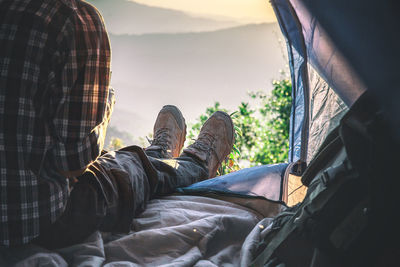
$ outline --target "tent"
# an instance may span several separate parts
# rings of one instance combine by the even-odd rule
[[[385,116],[390,123],[388,131],[393,131],[396,138],[400,141],[400,106],[396,103],[400,98],[398,87],[398,64],[400,57],[399,16],[400,4],[393,0],[380,2],[371,0],[336,1],[320,0],[271,0],[282,31],[286,39],[293,87],[293,104],[290,129],[290,149],[287,163],[251,168],[182,188],[178,189],[176,195],[152,200],[144,213],[135,220],[132,233],[125,236],[96,233],[85,242],[75,246],[55,251],[49,251],[33,246],[0,251],[0,265],[16,264],[22,266],[81,266],[85,265],[94,266],[243,266],[260,263],[253,261],[263,253],[257,249],[271,226],[272,218],[285,212],[286,207],[302,200],[307,188],[301,184],[301,176],[325,139],[360,96],[367,92],[371,94],[383,108]],[[394,162],[400,157],[394,146],[383,148]],[[394,209],[396,200],[383,206],[381,214]],[[382,180],[399,178],[398,173],[389,171],[392,177],[381,177]],[[284,262],[270,263],[265,266],[287,266]],[[310,266],[328,266],[314,261]],[[394,199],[387,197],[385,201]],[[268,263],[261,261],[260,265]]]

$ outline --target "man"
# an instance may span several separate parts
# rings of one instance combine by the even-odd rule
[[[0,0],[0,246],[14,246],[33,242],[51,248],[62,247],[79,242],[96,230],[119,232],[129,232],[132,218],[145,208],[146,201],[155,195],[171,193],[177,186],[185,186],[214,176],[222,161],[231,150],[233,142],[233,124],[228,114],[218,111],[205,123],[196,142],[180,153],[185,139],[186,125],[181,113],[175,106],[165,106],[159,113],[154,128],[154,139],[150,147],[144,149],[134,146],[101,155],[106,130],[114,103],[113,92],[109,89],[110,67],[110,43],[101,17],[94,7],[81,0]],[[72,185],[67,178],[75,178],[79,181]]]

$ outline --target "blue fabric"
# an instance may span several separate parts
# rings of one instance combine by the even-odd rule
[[[248,197],[264,197],[270,200],[277,201],[282,201],[282,185],[285,172],[288,165],[287,163],[282,163],[284,164],[267,165],[243,169],[242,170],[194,184],[188,187],[180,188],[177,191],[181,193],[190,194],[217,193],[221,194]]]
[[[353,67],[358,76],[363,80],[368,89],[380,103],[386,113],[386,117],[390,122],[397,135],[398,140],[400,140],[400,107],[399,103],[400,95],[399,84],[400,40],[399,36],[400,22],[399,16],[400,10],[400,2],[395,0],[387,1],[365,0],[354,0],[350,1],[344,0],[307,0],[303,1],[310,11],[329,35],[335,45]],[[352,88],[334,88],[339,94],[347,92],[352,90]]]
[[[293,15],[292,8],[287,0],[272,0],[271,2],[275,10],[282,32],[285,37],[287,45],[289,60],[289,65],[291,73],[293,90],[292,91],[293,102],[290,129],[290,137],[289,162],[295,162],[299,160],[306,161],[307,151],[308,125],[308,112],[309,106],[308,102],[309,96],[307,66],[307,53],[304,42],[301,26],[298,22],[298,18]]]

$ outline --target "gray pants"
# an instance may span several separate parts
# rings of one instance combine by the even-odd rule
[[[174,192],[175,188],[189,185],[208,178],[208,170],[205,163],[189,155],[182,154],[179,158],[169,159],[162,159],[160,151],[145,151],[141,148],[136,146],[130,146],[114,152],[105,153],[91,165],[88,171],[80,177],[78,177],[78,181],[72,188],[64,214],[52,225],[41,224],[40,236],[33,242],[51,249],[73,245],[80,242],[97,230],[108,232],[128,233],[130,229],[133,218],[144,210],[149,199]]]

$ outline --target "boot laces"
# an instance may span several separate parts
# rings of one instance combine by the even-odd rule
[[[156,132],[153,140],[149,140],[151,146],[157,146],[161,147],[162,150],[166,151],[170,148],[171,138],[171,137],[169,133],[169,129],[165,128],[161,128],[156,131]]]
[[[207,162],[209,157],[212,152],[214,153],[218,163],[221,164],[222,161],[220,160],[217,151],[216,153],[215,142],[215,138],[213,135],[206,133],[205,133],[198,137],[198,138],[195,142],[195,143],[191,145],[193,148],[206,152],[208,156],[207,157]]]

